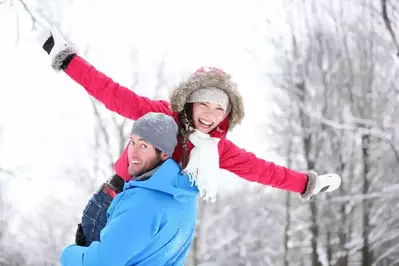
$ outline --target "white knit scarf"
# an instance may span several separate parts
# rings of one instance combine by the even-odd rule
[[[189,135],[190,142],[195,146],[190,153],[190,157],[187,166],[182,172],[189,176],[191,182],[198,187],[201,196],[205,201],[210,200],[215,203],[216,197],[221,180],[220,177],[219,158],[218,143],[220,139],[212,137],[208,134],[203,133],[197,130]]]

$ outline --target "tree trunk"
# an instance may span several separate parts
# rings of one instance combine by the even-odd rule
[[[291,214],[290,216],[291,202],[291,194],[290,192],[286,192],[286,218],[286,223],[284,229],[284,251],[283,266],[288,266],[289,264],[289,250],[288,245],[289,237],[288,233],[290,228]]]
[[[199,266],[201,262],[200,257],[200,253],[201,243],[200,245],[201,237],[201,232],[202,222],[204,218],[205,202],[200,199],[199,203],[198,204],[198,214],[197,218],[196,231],[191,250],[192,254],[192,258],[193,266]]]
[[[362,205],[363,209],[363,231],[362,235],[363,239],[362,258],[363,264],[365,266],[371,265],[372,261],[372,257],[370,252],[369,233],[370,228],[369,219],[369,202],[367,199],[363,199]],[[370,137],[367,135],[363,135],[362,138],[363,166],[364,168],[363,185],[363,195],[366,196],[369,190],[369,183],[367,177],[370,171],[369,160],[369,151]]]
[[[319,233],[317,221],[317,208],[316,204],[313,200],[309,205],[310,206],[311,214],[311,219],[312,223],[311,228],[312,237],[311,241],[312,255],[311,253],[312,266],[319,266],[319,259],[317,250],[318,244],[318,239]]]

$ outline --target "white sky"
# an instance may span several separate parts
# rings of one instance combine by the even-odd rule
[[[150,74],[164,52],[168,52],[167,73],[175,82],[202,65],[211,65],[220,67],[232,74],[239,84],[245,100],[247,115],[242,127],[230,136],[237,144],[261,156],[265,154],[267,143],[259,144],[259,136],[254,130],[264,117],[264,113],[267,108],[266,96],[268,87],[259,68],[249,54],[244,52],[245,47],[256,47],[263,56],[268,56],[267,48],[263,43],[259,31],[266,13],[272,16],[279,16],[276,6],[253,0],[212,0],[198,1],[180,0],[112,1],[85,1],[77,1],[62,13],[62,30],[82,51],[89,46],[88,60],[115,80],[129,87],[132,78],[130,58],[127,53],[132,46],[139,49],[139,65],[141,77],[137,92],[143,95],[152,95],[153,84]],[[47,181],[61,176],[60,169],[67,165],[83,164],[89,154],[88,143],[92,137],[92,112],[90,103],[86,92],[62,73],[54,73],[49,65],[48,57],[35,42],[35,34],[31,31],[28,17],[20,9],[18,18],[20,23],[20,43],[15,47],[16,33],[16,14],[15,9],[0,4],[0,124],[4,126],[4,135],[1,139],[0,154],[0,166],[17,169],[20,176],[30,178],[35,181],[23,184],[18,183],[18,190],[9,194],[11,198],[19,199],[26,206],[33,207],[40,198],[36,194],[29,202],[25,201],[33,187],[43,189]],[[56,188],[48,188],[53,193],[58,193]]]

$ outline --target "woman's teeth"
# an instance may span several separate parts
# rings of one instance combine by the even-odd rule
[[[211,125],[214,123],[201,119],[199,119],[199,122],[203,125],[207,127],[213,126]]]

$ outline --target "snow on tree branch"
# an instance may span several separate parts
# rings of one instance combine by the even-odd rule
[[[382,12],[382,17],[384,21],[386,28],[391,36],[392,38],[392,40],[396,48],[397,52],[397,57],[399,57],[399,43],[396,37],[396,35],[392,25],[392,23],[388,15],[387,6],[387,0],[381,0]]]

